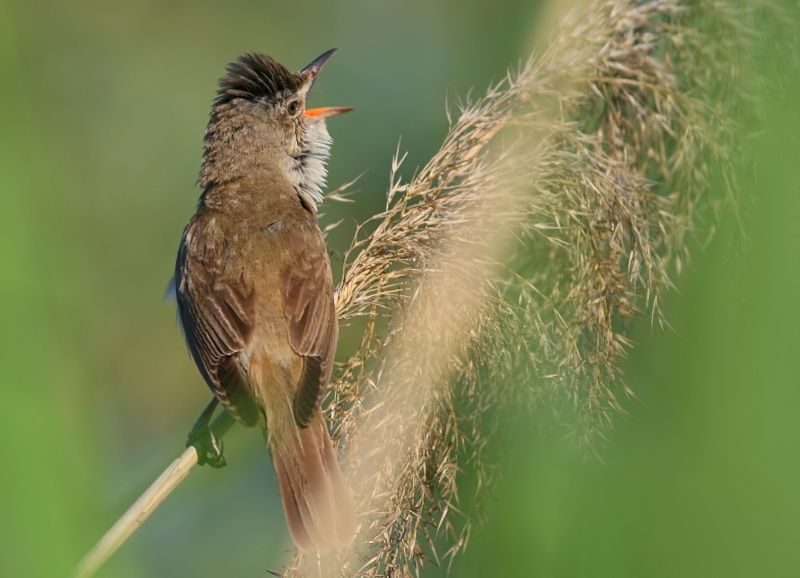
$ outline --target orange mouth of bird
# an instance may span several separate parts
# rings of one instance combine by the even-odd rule
[[[326,118],[348,112],[354,109],[351,107],[320,107],[316,108],[307,109],[303,112],[305,116],[315,118]]]

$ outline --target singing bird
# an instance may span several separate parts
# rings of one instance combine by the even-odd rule
[[[298,72],[292,72],[272,58],[261,54],[245,54],[227,67],[227,73],[221,78],[205,135],[199,183],[202,191],[197,210],[183,232],[176,264],[175,285],[179,316],[191,355],[209,387],[217,399],[241,424],[264,429],[272,457],[289,528],[295,544],[302,550],[323,553],[343,546],[350,542],[356,528],[352,500],[319,406],[331,376],[338,332],[330,262],[317,217],[317,206],[323,199],[327,161],[332,141],[326,127],[327,118],[352,110],[348,107],[306,108],[306,99],[321,69],[335,50],[329,50]]]

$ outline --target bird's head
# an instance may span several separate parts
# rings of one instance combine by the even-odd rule
[[[235,177],[246,171],[270,170],[282,173],[298,190],[303,197],[315,205],[321,202],[326,175],[326,163],[332,142],[326,127],[326,119],[353,109],[349,107],[332,107],[310,108],[306,107],[306,99],[321,69],[336,50],[331,48],[298,72],[292,72],[271,57],[261,54],[247,53],[228,66],[226,75],[220,79],[219,87],[206,133],[204,161],[200,181],[204,187],[219,178],[220,173],[231,171]]]

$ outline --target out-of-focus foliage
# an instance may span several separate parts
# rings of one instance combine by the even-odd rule
[[[382,209],[390,159],[401,134],[409,168],[427,162],[445,134],[444,93],[485,86],[521,56],[537,12],[529,3],[462,2],[383,4],[364,1],[349,3],[68,3],[7,3],[0,6],[0,60],[3,66],[0,208],[2,212],[2,344],[4,402],[0,411],[0,576],[62,576],[180,447],[186,430],[208,396],[182,345],[171,304],[161,302],[181,227],[194,207],[202,130],[216,81],[225,63],[244,50],[267,51],[296,68],[331,45],[341,48],[316,87],[315,103],[354,105],[359,111],[333,125],[332,186],[369,170],[356,187],[353,205],[326,205],[325,223],[346,219],[330,236],[336,270],[356,221]],[[798,292],[797,175],[791,153],[796,150],[797,55],[787,42],[797,29],[796,12],[787,4],[784,26],[746,28],[758,56],[752,70],[769,78],[753,107],[767,120],[745,133],[758,135],[756,167],[708,165],[721,200],[729,186],[720,175],[737,176],[753,201],[740,216],[729,217],[712,247],[689,263],[689,274],[661,308],[677,332],[653,333],[646,318],[633,329],[636,345],[625,378],[644,404],[632,400],[600,463],[573,460],[570,450],[540,439],[537,424],[503,427],[495,445],[505,477],[488,509],[489,523],[458,575],[641,575],[776,574],[797,568],[793,523],[799,511],[792,411],[796,405],[798,321],[792,301]],[[236,430],[226,439],[230,466],[220,472],[197,471],[103,571],[101,576],[258,576],[280,568],[288,543],[276,489],[259,435]],[[728,241],[742,225],[750,239],[741,262]],[[360,335],[344,332],[343,355],[358,348]],[[705,26],[725,32],[727,12],[709,18]],[[731,53],[706,54],[710,65]],[[432,576],[444,572],[428,563]]]
[[[757,99],[761,121],[747,126],[752,155],[734,171],[742,192],[751,201],[741,216],[726,212],[714,241],[695,255],[676,292],[670,293],[663,307],[673,329],[654,334],[647,319],[638,321],[632,333],[636,346],[625,367],[626,377],[639,398],[619,424],[601,461],[580,459],[564,442],[538,437],[535,425],[507,415],[501,470],[505,475],[493,498],[489,526],[453,574],[461,576],[583,576],[595,578],[629,576],[667,577],[680,576],[794,576],[800,563],[797,523],[800,514],[797,406],[800,402],[800,308],[800,237],[798,233],[800,172],[795,158],[800,134],[800,82],[796,28],[798,13],[788,6],[784,22],[761,22],[754,31],[763,42],[748,53],[761,84]],[[723,197],[727,186],[714,166],[714,193]],[[741,247],[741,227],[747,235]]]

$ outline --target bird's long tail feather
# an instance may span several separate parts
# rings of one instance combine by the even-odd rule
[[[322,416],[318,411],[306,428],[299,428],[287,439],[278,440],[272,443],[272,454],[285,512],[291,536],[298,548],[304,551],[323,553],[339,549],[349,544],[355,532],[355,518],[352,497],[340,469],[335,451]]]

